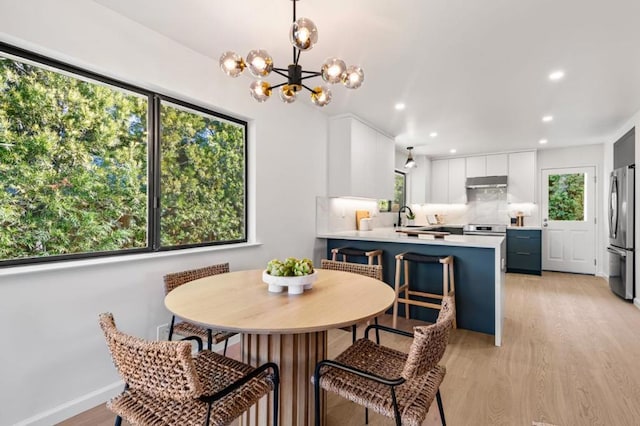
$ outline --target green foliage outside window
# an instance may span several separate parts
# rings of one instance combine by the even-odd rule
[[[142,97],[16,61],[0,59],[0,260],[115,250],[146,246],[147,212],[146,182],[147,178],[147,99]]]
[[[159,188],[154,187],[155,178],[149,174],[148,114],[150,94],[141,94],[10,58],[0,57],[0,261],[36,260],[48,257],[209,243],[242,241],[246,239],[245,126],[162,100],[160,104],[160,153]],[[154,242],[154,216],[149,211],[149,200],[153,195],[160,198],[160,240]]]
[[[406,204],[406,176],[404,173],[395,171],[395,175],[394,192],[394,197],[393,204],[399,208]]]
[[[245,189],[244,162],[244,127],[221,121],[215,118],[163,104],[161,112],[162,133],[161,148],[162,191],[161,246],[167,246],[222,241],[242,240],[245,234],[244,211]]]
[[[548,189],[549,195],[548,206],[549,220],[564,221],[584,221],[584,201],[585,175],[581,173],[563,174],[549,175],[548,180]]]

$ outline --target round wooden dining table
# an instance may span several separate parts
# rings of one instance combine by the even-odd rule
[[[181,318],[212,328],[241,333],[242,361],[255,366],[270,361],[279,364],[281,377],[280,392],[280,424],[285,425],[314,425],[314,402],[313,387],[310,380],[317,362],[327,358],[327,330],[348,326],[373,318],[383,313],[393,304],[395,296],[394,290],[382,281],[356,274],[330,270],[316,269],[318,277],[312,288],[301,294],[271,293],[262,279],[263,270],[251,270],[226,273],[199,279],[178,287],[165,296],[165,305],[169,311]],[[271,425],[270,394],[242,416],[242,425]],[[324,414],[326,404],[322,403],[321,424],[325,425]]]

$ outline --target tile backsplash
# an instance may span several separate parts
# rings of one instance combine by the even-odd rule
[[[509,220],[506,188],[484,188],[480,189],[472,189],[467,191],[468,211],[468,215],[469,223],[484,224],[507,224]]]
[[[510,204],[506,202],[506,191],[501,188],[488,188],[468,191],[468,204],[412,204],[411,208],[416,216],[414,224],[419,225],[428,225],[427,215],[440,215],[446,224],[457,224],[461,225],[470,223],[483,224],[509,224],[510,218],[515,217],[517,212],[521,211],[525,215],[524,224],[530,226],[540,226],[540,214],[538,205],[532,203]],[[317,233],[323,233],[356,230],[356,210],[367,210],[372,220],[371,224],[373,228],[392,227],[397,220],[397,212],[379,212],[376,200],[349,198],[316,197],[316,227]]]
[[[388,227],[392,227],[397,213],[380,213],[378,210],[377,201],[364,199],[350,198],[316,197],[316,229],[318,233],[347,231],[356,229],[356,210],[367,210],[371,219],[371,224],[373,228]]]

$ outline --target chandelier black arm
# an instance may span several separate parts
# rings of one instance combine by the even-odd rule
[[[285,83],[281,83],[273,86],[270,86],[270,89],[275,89],[283,86],[288,84],[288,82],[283,82]]]
[[[302,87],[308,90],[313,93],[316,93],[316,91],[303,84],[301,84]]]
[[[301,50],[297,49],[294,46],[294,63],[297,67],[301,53]],[[297,51],[297,57],[296,54],[296,49]]]
[[[275,73],[288,79],[288,70],[279,68],[272,68],[272,71]],[[284,73],[286,70],[287,74]]]
[[[312,76],[319,76],[323,74],[321,72],[311,71],[301,70],[302,73],[312,74]],[[307,78],[309,77],[305,77],[303,78]]]
[[[304,76],[306,77],[301,77],[300,81],[301,80],[306,80],[304,79],[314,78],[319,76],[322,74],[313,74],[315,75]]]

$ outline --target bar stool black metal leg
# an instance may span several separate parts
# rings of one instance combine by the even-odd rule
[[[223,351],[223,355],[226,356],[227,349],[228,345],[228,339],[225,339],[224,349]]]
[[[352,327],[352,343],[355,343],[357,338],[357,326],[354,324]]]

